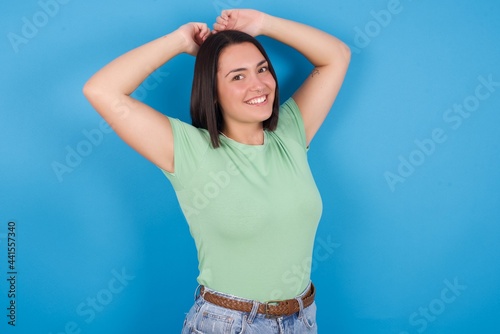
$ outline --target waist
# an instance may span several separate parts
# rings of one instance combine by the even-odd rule
[[[277,247],[273,252],[263,251],[263,247],[250,249],[239,247],[233,250],[224,248],[225,257],[221,260],[219,255],[222,251],[210,249],[204,252],[199,252],[199,267],[200,273],[197,279],[199,284],[217,291],[247,299],[263,302],[270,300],[281,300],[294,298],[305,290],[310,282],[310,275],[313,263],[312,256],[312,245],[300,245],[296,242],[292,242],[296,247]],[[268,244],[277,245],[279,241],[266,239]],[[206,244],[203,248],[210,248]]]
[[[208,302],[221,307],[241,312],[254,312],[271,317],[287,316],[299,312],[303,309],[313,304],[315,297],[315,288],[311,281],[305,290],[299,295],[292,299],[261,302],[232,295],[220,292],[201,286],[199,296]]]

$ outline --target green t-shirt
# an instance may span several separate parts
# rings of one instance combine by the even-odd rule
[[[294,100],[290,98],[280,108],[278,127],[275,131],[264,131],[264,145],[246,145],[220,135],[221,147],[214,149],[211,145],[208,130],[200,129],[174,118],[170,118],[174,139],[174,174],[163,171],[173,186],[197,247],[199,266],[198,283],[214,290],[261,302],[294,298],[306,288],[310,280],[313,244],[322,209],[321,198],[308,165],[305,132],[301,114]]]

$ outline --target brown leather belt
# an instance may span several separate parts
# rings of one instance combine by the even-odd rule
[[[296,299],[288,299],[290,300],[274,301],[269,301],[264,303],[260,303],[257,313],[264,314],[267,316],[275,316],[275,317],[291,315],[300,311],[299,304]],[[206,291],[202,285],[200,292],[200,294],[206,301],[219,306],[237,311],[250,313],[252,311],[253,303],[251,302],[239,301]],[[314,302],[315,294],[315,286],[311,283],[309,288],[302,298],[303,304],[303,309],[309,306]]]

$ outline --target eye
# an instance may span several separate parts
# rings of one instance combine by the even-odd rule
[[[235,76],[231,79],[234,81],[238,81],[243,79],[245,77],[241,74],[239,74]]]
[[[268,67],[267,66],[263,66],[265,67],[261,67],[259,70],[259,73],[267,72],[268,71]]]

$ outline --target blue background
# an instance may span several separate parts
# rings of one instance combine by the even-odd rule
[[[124,52],[171,31],[189,21],[204,21],[211,25],[221,8],[250,7],[312,25],[336,35],[352,47],[352,63],[339,97],[309,151],[310,164],[324,200],[324,210],[315,245],[313,279],[317,286],[319,333],[492,333],[500,330],[500,242],[500,130],[500,41],[500,2],[491,0],[467,1],[391,0],[363,1],[252,1],[248,0],[172,1],[79,1],[4,1],[0,7],[0,93],[0,310],[0,330],[6,333],[180,333],[184,315],[191,305],[197,272],[196,251],[172,188],[161,172],[111,133],[80,92],[87,79],[101,67]],[[183,54],[165,65],[134,95],[164,113],[189,121],[188,108],[194,58]],[[279,74],[282,99],[289,97],[311,69],[306,60],[288,47],[261,37]],[[7,222],[17,223],[17,327],[7,326]],[[449,110],[465,103],[471,111],[466,118]],[[480,81],[489,79],[497,83],[487,87]]]

